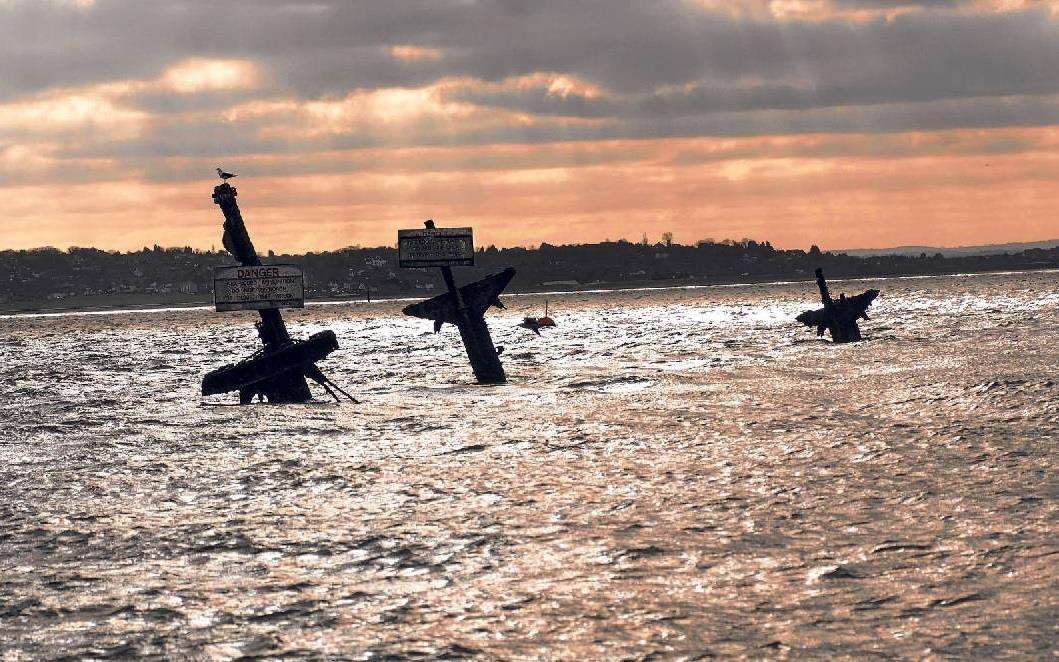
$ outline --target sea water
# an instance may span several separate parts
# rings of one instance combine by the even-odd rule
[[[819,304],[814,283],[506,296],[508,308],[487,317],[510,380],[505,386],[476,386],[455,328],[433,335],[429,322],[401,316],[402,301],[316,306],[284,313],[295,336],[332,328],[342,347],[319,367],[362,402],[336,404],[314,385],[319,400],[295,406],[231,406],[236,396],[199,397],[201,376],[258,348],[253,314],[200,310],[3,317],[0,324],[0,649],[3,658],[140,656],[229,658],[241,656],[442,657],[593,659],[698,656],[1048,656],[1055,651],[1057,611],[1057,434],[1059,430],[1059,272],[833,282],[832,292],[882,289],[859,344],[833,345],[793,322],[795,314]],[[541,315],[544,297],[558,326],[539,337],[517,326],[523,315]]]

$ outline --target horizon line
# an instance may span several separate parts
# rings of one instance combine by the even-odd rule
[[[906,244],[878,247],[852,247],[832,248],[813,243],[808,248],[794,247],[772,247],[778,251],[796,251],[809,252],[814,245],[825,253],[846,253],[854,251],[880,251],[918,249],[958,250],[1054,243],[1059,244],[1059,238],[1042,239],[974,244],[946,245],[928,244]],[[190,248],[201,253],[224,253],[228,251],[222,247],[218,250],[215,244],[208,249],[192,245],[144,246],[139,249],[124,250],[71,244],[64,246],[45,245],[26,248],[0,247],[0,252],[28,252],[51,249],[66,253],[74,249],[87,250],[96,250],[107,253],[130,254],[153,250],[155,246],[164,250]],[[500,250],[510,249],[539,250],[545,244],[554,247],[575,247],[625,243],[631,245],[656,247],[665,245],[662,241],[645,243],[633,241],[623,238],[589,242],[553,244],[545,240],[533,245],[502,245],[475,246],[475,251],[493,248]],[[278,255],[306,255],[310,253],[335,253],[350,250],[397,250],[395,245],[362,246],[357,243],[340,247],[300,252],[283,252],[268,248],[259,250],[259,255],[267,256],[270,251]],[[747,237],[739,240],[727,238],[718,240],[705,238],[698,241],[716,245],[726,245],[725,242],[733,242],[738,245],[746,241],[753,241],[759,245],[772,244],[768,239],[760,240]],[[687,244],[675,241],[670,245],[691,248],[697,247],[699,243]]]

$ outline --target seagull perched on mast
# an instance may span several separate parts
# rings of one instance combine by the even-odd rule
[[[220,167],[217,167],[216,170],[219,177],[226,183],[228,179],[233,178],[239,175],[223,171]]]

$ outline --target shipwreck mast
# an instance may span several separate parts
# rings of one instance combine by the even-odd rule
[[[222,244],[243,266],[260,266],[261,262],[247,231],[236,200],[237,190],[226,182],[214,188],[213,200],[220,208],[225,218]],[[304,375],[299,371],[290,371],[262,385],[261,392],[272,403],[287,403],[306,402],[312,397]],[[258,311],[262,320],[256,325],[266,353],[274,352],[292,342],[279,309],[263,309]]]
[[[273,403],[302,403],[313,399],[306,378],[321,384],[333,397],[338,398],[332,387],[351,400],[356,401],[323,374],[315,363],[339,348],[333,331],[322,331],[305,340],[295,340],[291,338],[278,307],[280,302],[266,301],[252,307],[259,312],[261,319],[256,326],[264,348],[240,362],[222,367],[206,375],[202,385],[203,395],[211,395],[238,390],[241,404],[248,404],[256,394]],[[225,218],[223,240],[224,247],[245,267],[252,268],[263,266],[248,234],[236,200],[237,190],[226,182],[214,188],[213,201],[220,207]]]

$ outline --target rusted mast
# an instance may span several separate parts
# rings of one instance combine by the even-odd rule
[[[467,358],[470,362],[470,367],[479,383],[503,383],[508,380],[496,348],[492,343],[492,337],[483,315],[474,315],[463,299],[452,275],[452,267],[442,267],[442,277],[455,305],[456,328],[460,328],[460,336],[467,351]],[[431,231],[434,227],[434,220],[428,220],[423,223]]]
[[[451,267],[443,266],[441,269],[443,278],[455,306],[456,325],[458,328],[476,379],[480,384],[497,384],[506,382],[506,375],[483,315],[470,310],[463,298],[455,282]],[[425,222],[425,228],[432,229],[436,226],[431,219]]]
[[[220,207],[225,218],[222,244],[243,266],[261,266],[261,261],[248,234],[236,200],[237,190],[226,182],[214,188],[213,201]],[[289,403],[308,402],[312,397],[306,379],[300,370],[291,370],[254,388],[272,403]],[[291,339],[279,310],[274,309],[259,310],[261,321],[256,325],[267,355],[291,343]],[[240,401],[245,403],[251,400],[254,392],[240,391]]]
[[[823,275],[822,269],[817,268],[815,272],[817,284],[820,291],[821,300],[825,308],[827,319],[826,326],[831,335],[834,342],[838,343],[853,342],[861,340],[861,335],[857,320],[858,312],[853,309],[852,302],[846,300],[844,295],[837,303],[831,296],[826,280]]]

